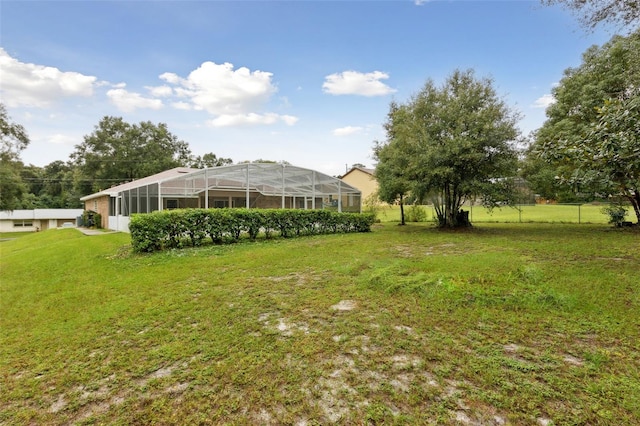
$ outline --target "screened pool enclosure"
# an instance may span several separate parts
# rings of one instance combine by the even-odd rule
[[[179,208],[271,208],[296,209],[329,209],[342,212],[361,212],[361,194],[359,190],[334,177],[312,170],[281,163],[247,163],[202,169],[175,168],[156,175],[117,186],[83,198],[86,210],[93,210],[109,218],[107,228],[127,231],[128,217],[132,214]]]

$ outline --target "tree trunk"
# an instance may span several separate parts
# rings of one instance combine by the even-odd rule
[[[471,225],[469,218],[469,211],[461,210],[459,210],[457,214],[457,226],[460,227],[470,227]]]
[[[401,225],[405,226],[405,222],[404,207],[403,197],[401,194],[400,198],[400,202],[401,218]]]
[[[454,198],[451,192],[449,184],[445,185],[444,195],[445,201],[444,199],[445,209],[445,226],[452,228],[456,226],[456,214],[457,212],[454,205]]]
[[[444,227],[446,222],[445,218],[444,207],[442,201],[444,201],[438,198],[439,197],[434,197],[432,201],[433,203],[437,218],[439,227]]]
[[[636,191],[634,195],[632,196],[627,196],[630,201],[633,207],[636,217],[637,222],[640,226],[640,191]]]

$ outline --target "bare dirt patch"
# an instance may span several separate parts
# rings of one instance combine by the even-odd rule
[[[336,304],[329,307],[333,310],[338,311],[350,311],[356,308],[357,304],[355,301],[351,300],[342,300]]]
[[[394,326],[394,329],[398,331],[403,332],[409,335],[414,336],[415,336],[415,334],[414,330],[410,327],[403,325]]]
[[[64,395],[59,395],[58,399],[51,405],[48,411],[51,413],[56,413],[62,410],[66,407],[67,403],[66,399],[65,399]]]
[[[570,365],[575,366],[583,366],[585,362],[581,359],[567,354],[563,356],[563,361]]]
[[[517,353],[521,348],[519,345],[515,344],[508,344],[503,346],[503,348],[505,352],[510,353]]]
[[[176,384],[171,386],[165,389],[165,393],[174,394],[178,394],[182,393],[189,387],[189,383],[178,383]]]
[[[329,279],[329,272],[319,272],[313,269],[305,269],[307,270],[292,272],[286,275],[265,277],[265,279],[272,282],[281,283],[290,283],[298,286],[307,285],[320,282]]]
[[[309,334],[309,326],[305,323],[297,323],[287,320],[286,318],[280,317],[271,319],[279,315],[276,313],[264,313],[259,315],[258,320],[264,327],[269,328],[278,332],[282,335],[288,337],[293,336],[296,332],[304,334]]]
[[[417,356],[401,354],[402,355],[395,355],[391,357],[391,361],[395,369],[399,370],[403,370],[414,367],[418,367],[422,364],[422,360]]]

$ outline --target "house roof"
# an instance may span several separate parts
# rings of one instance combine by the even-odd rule
[[[75,219],[83,213],[83,209],[36,209],[32,210],[24,210],[0,211],[0,220],[32,220],[37,219],[41,220],[56,219]]]
[[[105,196],[115,196],[120,192],[150,184],[164,181],[193,172],[198,171],[203,169],[181,167],[177,167],[153,175],[115,186],[80,198],[81,201],[86,201]]]
[[[353,167],[346,173],[342,176],[342,178],[346,177],[346,176],[355,171],[360,171],[369,175],[374,176],[375,170],[375,169],[360,167]]]

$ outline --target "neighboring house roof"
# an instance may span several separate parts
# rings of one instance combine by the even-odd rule
[[[109,188],[96,193],[85,196],[80,198],[81,201],[88,201],[95,198],[99,198],[105,196],[116,196],[119,192],[142,186],[149,184],[160,182],[193,172],[198,171],[203,169],[181,167],[177,167],[153,175]]]
[[[38,219],[42,220],[53,219],[74,219],[83,214],[83,209],[35,209],[33,210],[24,210],[0,211],[0,220],[23,220]]]
[[[359,171],[363,172],[372,176],[374,176],[375,170],[375,169],[359,167],[353,167],[346,173],[340,178],[342,178],[346,177],[346,176],[355,171]]]

